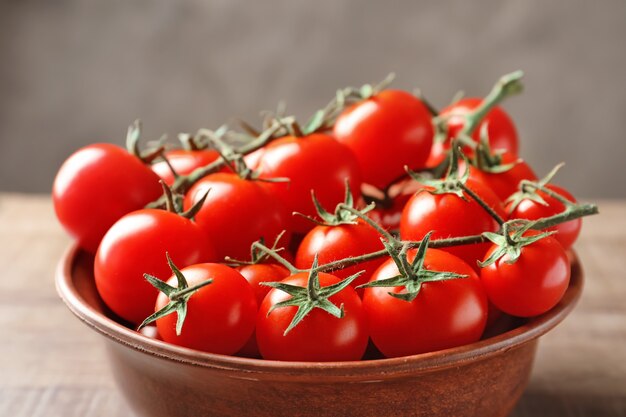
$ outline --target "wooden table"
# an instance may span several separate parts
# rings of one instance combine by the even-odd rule
[[[55,220],[49,197],[11,194],[0,194],[0,259],[3,271],[0,285],[0,416],[27,417],[111,417],[130,416],[130,411],[114,385],[99,337],[74,318],[56,295],[53,281],[56,262],[70,242]],[[587,278],[586,287],[580,304],[566,321],[543,338],[529,387],[514,413],[514,417],[574,416],[613,417],[626,415],[626,201],[605,201],[599,203],[601,215],[586,220],[583,233],[577,245]]]

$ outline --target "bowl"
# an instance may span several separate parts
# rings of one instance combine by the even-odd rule
[[[539,337],[560,323],[573,308],[581,293],[583,285],[583,274],[577,257],[572,253],[572,273],[569,287],[559,304],[543,315],[527,320],[510,321],[496,334],[471,344],[435,352],[397,358],[342,362],[317,363],[269,361],[206,353],[176,346],[142,335],[125,326],[110,313],[97,294],[93,276],[93,257],[74,246],[66,251],[59,264],[56,275],[57,291],[72,312],[92,329],[101,334],[117,384],[130,405],[138,415],[154,417],[203,416],[383,416],[391,415],[412,416],[474,416],[487,417],[505,416],[511,411],[525,389],[530,375]]]

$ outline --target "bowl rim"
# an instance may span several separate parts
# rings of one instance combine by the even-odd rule
[[[164,359],[189,365],[250,374],[285,374],[313,376],[340,377],[373,375],[378,380],[401,374],[418,372],[423,373],[462,365],[466,363],[485,359],[513,349],[536,339],[556,326],[572,311],[581,295],[583,286],[583,274],[579,259],[574,252],[571,252],[572,268],[569,286],[561,301],[547,313],[530,319],[526,323],[498,335],[469,344],[443,350],[402,357],[355,361],[329,362],[308,362],[280,361],[240,357],[203,352],[170,344],[159,340],[150,338],[128,328],[95,310],[81,295],[74,284],[73,274],[74,266],[81,256],[89,256],[74,243],[67,248],[59,261],[56,271],[55,280],[57,292],[72,313],[88,326],[113,341],[137,351]]]

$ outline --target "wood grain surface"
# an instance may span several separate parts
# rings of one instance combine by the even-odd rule
[[[115,386],[98,336],[74,318],[56,295],[53,279],[56,263],[70,240],[56,223],[48,196],[30,196],[15,194],[0,194],[0,259],[3,271],[0,285],[0,416],[29,417],[118,417],[132,415]],[[567,320],[542,339],[530,384],[512,417],[554,417],[571,416],[610,417],[626,416],[626,201],[603,201],[599,203],[601,215],[586,220],[577,248],[586,276],[586,285],[581,302]]]

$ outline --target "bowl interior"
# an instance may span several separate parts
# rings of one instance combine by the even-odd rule
[[[60,262],[56,274],[57,289],[61,297],[73,313],[86,324],[105,336],[130,348],[171,360],[197,366],[263,373],[287,373],[332,376],[363,374],[380,374],[381,366],[388,375],[417,370],[429,371],[458,365],[463,362],[479,360],[512,348],[539,337],[557,325],[572,310],[582,291],[583,283],[582,271],[577,256],[571,253],[572,270],[570,283],[565,295],[558,305],[543,315],[526,320],[506,318],[499,323],[480,341],[467,345],[439,351],[399,358],[366,360],[350,362],[326,362],[322,363],[273,361],[212,354],[176,346],[146,336],[136,332],[112,313],[101,300],[96,290],[93,274],[93,256],[75,247],[69,247]]]

